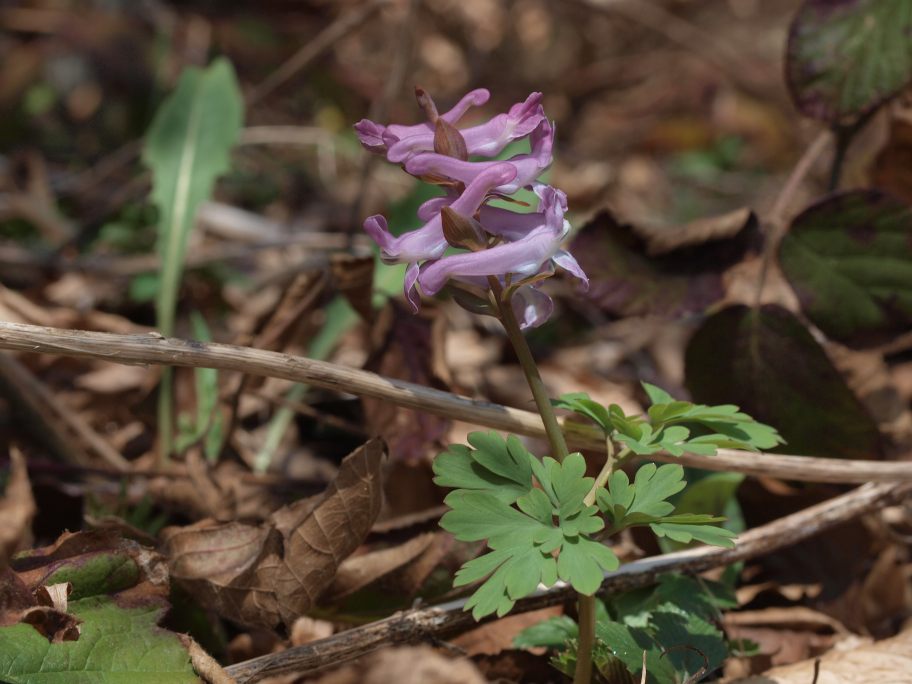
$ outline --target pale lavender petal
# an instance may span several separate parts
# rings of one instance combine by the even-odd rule
[[[471,91],[465,95],[447,112],[440,116],[451,124],[456,124],[467,111],[474,106],[480,106],[486,103],[490,97],[490,92],[486,89],[480,88]]]
[[[524,102],[514,105],[507,114],[497,115],[485,124],[469,128],[461,131],[470,154],[490,157],[499,154],[511,141],[523,138],[533,132],[542,121],[546,119],[541,103],[542,93],[532,93]]]
[[[553,146],[556,130],[555,126],[545,118],[539,124],[530,135],[530,156],[537,159],[542,168],[549,166],[552,160],[553,150]]]
[[[559,250],[552,258],[553,262],[558,266],[566,271],[572,276],[578,280],[580,284],[580,289],[584,291],[588,290],[589,284],[588,278],[574,257],[568,252],[564,250]]]
[[[381,153],[386,152],[387,147],[383,137],[386,127],[383,126],[367,119],[363,119],[354,125],[356,133],[363,147],[372,152],[377,153]]]
[[[553,145],[553,129],[547,120],[543,120],[532,134],[532,153],[516,155],[505,161],[516,166],[517,174],[513,181],[498,187],[496,191],[503,194],[513,194],[521,188],[531,185],[545,171],[552,161],[551,152]],[[406,160],[405,168],[408,173],[417,176],[433,175],[446,177],[466,184],[471,182],[477,175],[490,166],[501,162],[475,162],[465,161],[446,155],[429,152],[415,154]]]
[[[386,219],[382,214],[369,216],[364,222],[363,227],[365,231],[375,242],[382,250],[386,250],[387,248],[395,238],[390,233]]]
[[[549,296],[531,285],[524,285],[517,289],[513,295],[512,302],[512,307],[521,329],[537,327],[544,323],[551,315],[555,305]]]
[[[500,207],[494,207],[487,204],[481,207],[479,214],[479,220],[487,232],[511,241],[520,239],[531,231],[539,227],[545,223],[545,215],[540,212],[528,212],[524,213],[516,212]]]
[[[423,221],[428,221],[438,214],[444,206],[448,206],[455,200],[454,196],[447,195],[445,196],[431,198],[420,205],[417,211],[417,217]]]
[[[544,212],[560,212],[562,216],[568,207],[566,193],[552,186],[543,184],[535,184],[532,189],[540,199],[538,210]]]
[[[490,97],[490,92],[484,88],[472,90],[462,97],[458,103],[440,117],[451,124],[456,124],[459,120],[471,107],[485,104]],[[393,139],[394,142],[418,135],[434,135],[434,125],[429,122],[413,125],[406,125],[392,124],[386,127],[388,139]]]
[[[491,157],[497,155],[511,142],[529,135],[546,118],[541,103],[541,93],[532,93],[524,102],[514,105],[508,113],[495,116],[486,123],[459,131],[465,140],[469,154]],[[434,132],[428,124],[426,130],[400,139],[396,143],[389,138],[384,138],[388,147],[387,159],[392,162],[401,163],[416,153],[433,151]]]
[[[569,231],[569,225],[563,219],[567,206],[565,193],[549,185],[537,184],[533,187],[540,199],[539,211],[522,213],[488,205],[482,206],[478,219],[489,233],[500,236],[508,240],[515,241],[542,225],[547,225],[555,232],[564,235]]]
[[[531,232],[520,240],[495,246],[483,251],[456,254],[442,258],[426,266],[419,275],[419,283],[424,293],[430,295],[439,292],[450,278],[457,277],[498,276],[510,273],[524,278],[536,274],[560,247],[561,235],[557,235],[546,225]]]
[[[381,257],[387,262],[403,262],[410,263],[439,258],[447,250],[448,244],[443,234],[441,218],[439,212],[420,228],[398,237],[391,236],[384,218],[379,215],[368,218],[364,224],[365,230],[382,249]],[[477,177],[450,206],[458,213],[467,216],[473,215],[487,196],[491,189],[511,180],[515,174],[515,170],[510,164],[500,163],[488,169]]]
[[[412,309],[413,313],[417,313],[420,308],[420,295],[417,290],[416,284],[419,276],[419,265],[416,263],[410,263],[406,270],[404,278],[404,294]]]
[[[472,181],[465,189],[461,195],[450,204],[453,210],[465,216],[472,216],[479,208],[490,192],[495,188],[511,181],[516,176],[516,170],[514,166],[506,162],[500,162],[487,168]]]

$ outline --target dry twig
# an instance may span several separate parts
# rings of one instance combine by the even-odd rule
[[[359,27],[391,0],[372,0],[341,16],[312,39],[306,42],[303,47],[259,85],[250,91],[247,98],[247,107],[251,106],[258,102],[303,69],[341,38]]]
[[[763,260],[755,294],[755,306],[759,305],[775,251],[788,226],[787,212],[795,194],[816,162],[830,145],[832,136],[829,130],[823,130],[811,143],[796,163],[776,199],[766,219],[766,239],[762,258]]]
[[[212,368],[286,379],[332,390],[389,401],[397,405],[509,432],[541,438],[545,433],[540,417],[534,413],[465,397],[364,371],[302,357],[239,346],[166,338],[158,334],[129,335],[71,330],[0,321],[0,349],[94,358],[127,365],[146,364]],[[806,481],[851,483],[912,481],[912,462],[881,462],[756,453],[722,449],[714,456],[657,454],[650,458],[699,468]],[[564,421],[563,427],[568,443],[578,449],[601,451],[605,445],[601,431],[590,426]]]

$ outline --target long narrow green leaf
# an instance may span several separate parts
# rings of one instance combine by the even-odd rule
[[[159,109],[147,134],[143,150],[143,161],[153,174],[152,200],[159,210],[157,250],[162,260],[161,284],[157,300],[159,326],[163,335],[173,333],[176,296],[188,240],[199,205],[210,197],[215,179],[229,168],[230,151],[238,136],[242,124],[243,104],[233,69],[227,60],[218,59],[206,70],[190,68],[183,73],[176,89]]]
[[[151,199],[159,211],[157,250],[161,260],[160,284],[156,304],[159,330],[165,335],[173,335],[178,290],[189,237],[198,208],[211,194],[216,178],[229,168],[230,151],[239,134],[243,115],[243,102],[232,67],[228,61],[218,58],[205,70],[190,68],[183,73],[176,89],[160,107],[146,136],[142,159],[153,175]],[[168,452],[171,444],[171,374],[167,368],[163,376],[159,405],[159,432],[162,450]]]

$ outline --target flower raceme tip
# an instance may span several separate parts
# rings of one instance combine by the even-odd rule
[[[417,98],[429,121],[416,125],[380,124],[364,119],[354,126],[360,142],[370,152],[380,154],[415,177],[443,188],[446,194],[423,203],[417,213],[423,226],[395,238],[382,215],[367,217],[363,227],[380,248],[385,263],[407,263],[404,292],[415,312],[420,304],[419,290],[430,297],[448,285],[476,291],[489,289],[493,277],[510,294],[511,304],[522,328],[538,326],[547,320],[553,309],[552,299],[537,287],[560,267],[586,288],[589,282],[574,257],[560,247],[571,227],[564,217],[567,207],[566,194],[537,180],[551,164],[555,129],[544,113],[539,92],[479,125],[461,128],[456,127],[470,108],[485,104],[491,96],[485,88],[466,93],[454,107],[441,115],[427,92],[416,88]],[[523,188],[533,190],[540,200],[535,211],[521,212],[489,204],[492,200],[508,198]],[[490,159],[503,151],[509,143],[527,138],[531,150],[503,160]],[[460,253],[447,253],[454,246],[470,249]]]

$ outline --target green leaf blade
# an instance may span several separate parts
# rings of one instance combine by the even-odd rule
[[[79,640],[52,644],[30,625],[22,624],[0,628],[0,679],[11,684],[33,684],[37,682],[52,684],[192,684],[200,681],[194,672],[187,651],[176,634],[159,628],[157,623],[163,612],[162,606],[156,604],[129,608],[121,607],[109,596],[93,596],[71,602],[68,610],[82,620]]]
[[[812,205],[795,218],[778,251],[783,272],[797,294],[803,311],[828,337],[857,348],[885,343],[908,331],[912,325],[912,211],[906,203],[875,190],[854,190],[829,197]]]
[[[153,177],[151,199],[160,212],[157,248],[162,264],[161,281],[157,301],[158,325],[164,335],[173,335],[177,291],[189,237],[198,208],[211,194],[216,178],[229,169],[230,152],[239,134],[243,118],[243,102],[233,69],[226,59],[216,59],[207,70],[187,69],[182,76],[177,87],[158,110],[144,142],[142,158]]]
[[[912,43],[908,40],[912,29],[912,4],[904,0],[805,0],[791,25],[786,55],[786,75],[789,87],[797,106],[805,115],[839,126],[850,125],[898,93],[912,78]]]
[[[882,441],[877,425],[865,407],[848,386],[823,349],[797,317],[782,307],[766,305],[756,309],[737,304],[722,310],[707,318],[688,343],[685,355],[685,383],[696,400],[708,403],[735,403],[756,419],[775,426],[787,442],[790,453],[860,459],[871,458],[882,451]],[[776,439],[771,429],[740,422],[733,428],[752,439]],[[721,423],[715,429],[726,430]]]

